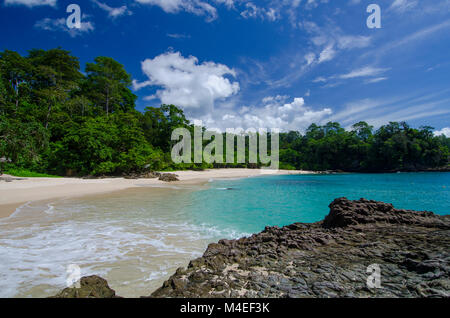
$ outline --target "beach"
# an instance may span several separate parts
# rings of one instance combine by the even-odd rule
[[[223,239],[232,240],[249,237],[264,230],[266,226],[284,226],[298,222],[313,223],[325,219],[329,211],[329,205],[335,198],[346,196],[350,199],[369,198],[394,204],[395,208],[427,210],[443,215],[448,214],[450,175],[442,173],[360,174],[306,174],[295,176],[290,172],[279,172],[274,176],[260,175],[258,170],[213,170],[200,172],[178,172],[181,182],[163,183],[155,179],[42,179],[16,180],[12,182],[0,182],[2,202],[6,202],[6,193],[15,194],[17,202],[22,202],[11,216],[0,219],[0,297],[45,297],[55,295],[66,286],[69,266],[79,266],[81,276],[99,275],[122,297],[137,297],[152,294],[181,267],[185,268],[192,261],[203,255],[209,244],[218,242]],[[320,239],[325,239],[329,233],[319,232]],[[298,242],[310,242],[302,239],[300,234]],[[8,202],[15,204],[11,195]]]
[[[0,182],[0,218],[8,217],[19,207],[24,204],[30,202],[61,198],[70,198],[88,195],[106,193],[144,186],[167,187],[168,183],[156,179],[134,179],[114,178],[92,179],[70,178],[26,178],[23,180],[16,180],[12,182]],[[285,170],[271,171],[255,169],[212,169],[214,170],[196,171],[182,171],[170,172],[179,176],[179,181],[170,183],[175,185],[192,184],[201,184],[216,179],[239,178],[254,177],[266,175],[269,173],[275,175],[308,174],[314,173],[309,171],[289,171]]]

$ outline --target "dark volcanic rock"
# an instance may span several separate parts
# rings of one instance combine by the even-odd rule
[[[179,181],[178,176],[174,174],[168,173],[164,173],[160,175],[159,180],[166,182],[172,182]]]
[[[323,225],[327,228],[344,227],[352,225],[361,225],[373,223],[384,224],[416,224],[422,226],[439,227],[443,226],[444,228],[448,226],[446,222],[438,218],[431,212],[419,212],[408,210],[398,210],[394,208],[392,204],[362,199],[357,201],[350,201],[345,198],[338,198],[330,204],[330,213],[325,219]]]
[[[203,256],[190,262],[187,268],[180,268],[157,290],[149,297],[232,297],[286,297],[290,298],[319,297],[450,297],[450,216],[439,216],[432,213],[397,210],[390,204],[362,199],[355,202],[341,198],[330,204],[330,212],[324,221],[312,224],[296,223],[282,228],[269,226],[261,233],[236,240],[223,240],[209,245]],[[381,288],[370,288],[367,283],[369,276],[368,267],[375,264],[379,266],[381,277]],[[68,288],[58,295],[112,295],[102,287],[100,292],[91,293],[89,289],[82,293]]]
[[[81,278],[80,283],[80,288],[67,288],[61,291],[61,292],[54,296],[54,298],[117,298],[115,291],[110,288],[106,280],[100,277],[96,276],[90,276]]]
[[[223,240],[216,244],[210,244],[203,257],[193,260],[186,269],[181,268],[150,297],[450,297],[450,220],[448,216],[437,216],[430,212],[420,212],[397,210],[390,204],[366,200],[350,201],[345,198],[339,198],[330,205],[330,213],[323,222],[312,224],[297,223],[282,228],[268,227],[259,234],[237,240]],[[381,271],[381,289],[370,289],[367,285],[367,267],[372,264],[379,264]]]
[[[123,176],[126,179],[150,179],[159,178],[161,175],[161,173],[152,171],[148,171],[148,172],[139,173],[135,173],[127,174]]]

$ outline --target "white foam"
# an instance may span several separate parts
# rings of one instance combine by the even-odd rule
[[[138,271],[143,273],[138,280],[122,279],[140,284],[145,280],[158,280],[168,275],[169,270],[203,254],[208,243],[223,238],[237,238],[246,234],[224,229],[219,229],[208,224],[197,225],[185,220],[172,208],[164,206],[165,202],[161,199],[160,206],[146,206],[136,207],[137,202],[130,200],[122,205],[106,200],[97,202],[61,201],[44,205],[27,203],[14,212],[14,218],[0,223],[0,297],[30,296],[34,287],[45,286],[40,297],[52,295],[65,286],[67,275],[66,270],[68,265],[73,264],[80,266],[82,276],[95,274],[104,276],[109,274],[113,268],[120,267],[125,262],[129,266],[130,276]],[[163,262],[165,266],[156,266],[155,262],[159,263]],[[171,263],[165,264],[169,258]]]
[[[55,209],[55,207],[51,204],[49,204],[51,203],[47,204],[47,208],[48,207],[44,212],[48,214],[53,214]]]
[[[22,210],[27,207],[31,204],[31,201],[28,202],[22,205],[17,208],[16,209],[9,217],[1,219],[0,222],[11,219],[19,215]]]
[[[153,281],[161,278],[167,275],[168,273],[165,271],[161,271],[159,272],[153,272],[144,280],[147,281]]]

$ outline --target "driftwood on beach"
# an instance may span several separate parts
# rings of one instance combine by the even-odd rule
[[[149,297],[290,297],[294,298],[303,297],[450,297],[450,216],[439,216],[429,212],[419,212],[396,209],[390,204],[362,199],[357,201],[340,198],[330,204],[330,212],[324,221],[312,224],[297,223],[282,228],[269,226],[262,232],[249,237],[236,240],[224,240],[209,245],[203,256],[190,262],[187,268],[181,268]],[[56,297],[116,297],[114,293],[101,278],[94,276],[83,280],[82,290],[66,289]],[[370,282],[374,269],[378,270],[378,281],[371,286]]]

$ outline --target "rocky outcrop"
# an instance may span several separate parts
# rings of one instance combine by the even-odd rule
[[[159,180],[166,182],[172,182],[179,181],[178,176],[179,175],[168,173],[164,173],[160,175]]]
[[[13,177],[9,175],[0,175],[0,181],[9,182],[25,180],[28,180],[25,178],[19,178]]]
[[[394,208],[392,204],[362,199],[358,201],[350,201],[345,198],[338,198],[330,204],[330,212],[323,222],[323,227],[327,228],[346,227],[352,225],[366,225],[371,224],[386,225],[390,224],[416,225],[423,227],[431,227],[444,228],[448,227],[448,222],[444,219],[437,217],[431,212],[419,212],[408,210],[399,210]]]
[[[237,240],[223,240],[215,244],[210,244],[203,256],[190,262],[188,268],[181,268],[150,297],[450,297],[450,217],[437,216],[430,212],[420,212],[397,210],[390,204],[365,200],[351,201],[341,197],[330,204],[330,213],[323,222],[312,224],[297,223],[281,228],[268,226],[262,233]],[[367,272],[370,265],[379,266],[381,288],[369,288],[367,281],[372,272]]]
[[[312,224],[297,223],[283,227],[268,227],[261,233],[236,240],[223,240],[209,245],[203,256],[190,262],[187,268],[181,268],[149,297],[216,297],[220,298],[249,297],[292,297],[450,297],[450,216],[439,216],[429,212],[419,212],[396,209],[390,204],[362,199],[357,201],[340,198],[330,204],[330,212],[324,221]],[[68,288],[57,296],[87,295],[92,296],[111,295],[101,282],[101,291],[91,292],[89,288],[83,293]],[[379,269],[380,285],[375,288],[366,282],[372,281],[374,269]]]
[[[80,288],[73,287],[62,290],[61,292],[54,296],[54,298],[117,298],[114,290],[109,287],[107,281],[101,277],[95,276],[82,277],[80,281]]]
[[[159,178],[161,175],[161,173],[153,171],[147,171],[149,172],[137,173],[133,173],[125,175],[124,176],[125,179],[152,179]]]
[[[122,176],[126,179],[153,179],[158,178],[158,180],[166,182],[172,182],[179,181],[179,176],[175,174],[169,173],[163,173],[151,171],[147,172],[141,173],[133,173]]]

